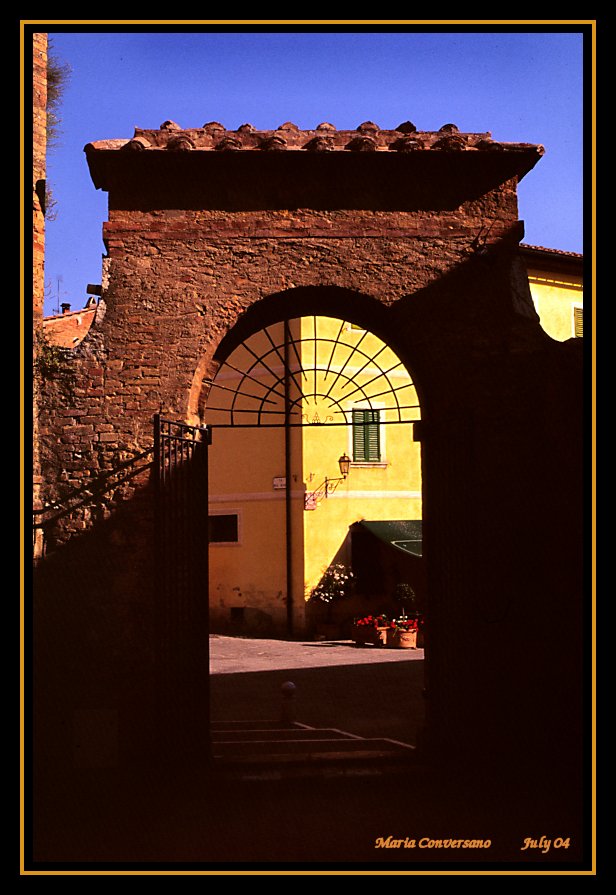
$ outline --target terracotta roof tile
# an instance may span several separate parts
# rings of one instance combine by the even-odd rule
[[[440,168],[446,168],[452,160],[457,170],[463,165],[476,173],[482,166],[505,179],[525,176],[544,155],[544,147],[538,144],[494,141],[490,132],[463,133],[453,124],[447,124],[434,131],[421,131],[409,120],[392,129],[382,129],[372,121],[363,121],[355,129],[340,130],[328,122],[322,122],[313,129],[301,130],[289,120],[274,130],[260,130],[248,122],[231,131],[215,120],[197,128],[183,128],[171,120],[154,129],[136,128],[132,137],[122,140],[114,139],[89,142],[84,149],[94,186],[107,190],[112,182],[109,176],[113,168],[133,167],[144,161],[166,164],[172,161],[176,168],[179,161],[188,172],[190,166],[222,154],[229,159],[225,166],[244,164],[238,159],[249,157],[277,158],[283,171],[301,159],[311,159],[310,169],[329,166],[332,155],[342,158],[361,157],[363,167],[425,167],[433,162]],[[395,157],[400,161],[389,164]]]
[[[523,243],[521,243],[519,248],[532,251],[574,258],[584,258],[583,254],[574,252],[540,246]]]
[[[412,122],[404,122],[395,129],[383,130],[371,121],[362,122],[353,130],[338,130],[331,124],[324,122],[309,130],[301,130],[291,122],[286,122],[275,130],[259,130],[250,124],[244,124],[235,130],[229,130],[218,122],[210,122],[199,128],[182,128],[174,122],[166,121],[157,129],[136,128],[132,138],[95,141],[86,145],[86,151],[113,150],[128,148],[150,151],[189,149],[196,151],[212,151],[218,149],[221,143],[233,144],[235,149],[246,151],[258,151],[272,146],[275,142],[285,140],[285,150],[309,150],[315,146],[314,140],[326,132],[331,143],[330,148],[337,151],[363,151],[368,144],[361,143],[361,135],[375,142],[372,148],[376,151],[403,151],[407,148],[400,137],[412,133],[416,148],[461,151],[492,151],[498,149],[511,152],[535,150],[541,156],[544,152],[543,146],[526,143],[503,143],[493,140],[490,133],[461,133],[455,125],[448,124],[436,131],[418,131]]]
[[[83,340],[88,333],[96,314],[97,306],[93,303],[80,310],[67,312],[62,314],[44,317],[43,322],[44,333],[51,344],[63,348],[74,348]]]

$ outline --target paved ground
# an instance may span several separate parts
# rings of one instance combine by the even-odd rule
[[[289,680],[296,685],[295,720],[317,727],[334,727],[362,736],[391,738],[415,745],[424,720],[423,676],[424,650],[357,647],[350,641],[299,642],[219,636],[210,638],[211,696],[211,718],[215,721],[250,720],[276,720],[280,717],[282,701],[281,686]]]
[[[290,641],[211,635],[210,640],[210,669],[212,674],[264,671],[279,669],[317,668],[345,665],[396,663],[424,659],[424,649],[393,649],[370,646],[357,648],[352,640],[323,641]]]

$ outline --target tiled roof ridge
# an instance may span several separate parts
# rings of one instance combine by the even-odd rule
[[[392,150],[399,152],[413,152],[427,149],[441,151],[481,150],[486,151],[527,151],[532,149],[542,155],[545,151],[542,145],[527,143],[506,143],[493,140],[491,132],[473,133],[462,133],[455,124],[446,124],[435,131],[419,131],[411,121],[405,121],[393,129],[381,129],[374,122],[366,121],[353,130],[339,130],[329,122],[323,122],[312,129],[302,130],[292,122],[285,122],[275,129],[259,130],[247,122],[234,130],[227,129],[218,122],[208,122],[199,128],[184,128],[169,119],[157,129],[136,128],[132,138],[96,141],[88,144],[87,150],[117,150],[142,151],[161,150],[184,151],[198,150],[233,151],[259,150],[267,151],[302,150],[310,152],[348,151],[357,152]]]
[[[578,253],[570,251],[529,244],[527,243],[520,243],[520,248],[525,249],[553,254],[561,256],[565,256],[575,258],[584,258],[583,253]]]
[[[96,305],[89,306],[87,305],[82,308],[78,308],[74,311],[63,311],[58,314],[49,314],[43,317],[43,321],[52,320],[66,320],[67,317],[77,317],[78,314],[94,314],[97,307]]]

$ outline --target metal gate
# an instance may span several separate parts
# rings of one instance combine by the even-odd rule
[[[196,427],[163,418],[157,413],[154,419],[154,473],[156,492],[158,595],[158,669],[159,729],[172,746],[187,751],[208,752],[209,703],[208,528],[208,449],[212,432],[206,427]]]

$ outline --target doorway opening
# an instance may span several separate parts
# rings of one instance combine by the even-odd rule
[[[426,594],[422,552],[421,452],[413,433],[420,416],[420,403],[412,376],[394,352],[378,335],[342,317],[306,315],[268,324],[248,335],[222,360],[214,376],[204,379],[201,420],[213,433],[209,456],[209,502],[210,532],[232,532],[227,541],[209,536],[210,629],[214,637],[241,636],[242,642],[235,642],[235,668],[245,675],[267,675],[272,666],[262,643],[278,641],[276,664],[297,678],[327,655],[328,694],[352,667],[363,680],[353,691],[370,688],[375,662],[385,665],[393,687],[374,719],[347,700],[363,735],[378,732],[379,714],[396,723],[408,715],[404,694],[396,693],[395,678],[411,651],[365,646],[358,650],[354,636],[356,620],[386,616],[388,626],[425,609]],[[414,718],[420,728],[423,662],[406,662],[414,667]],[[236,714],[256,708],[249,694],[234,707],[223,685],[218,707]],[[283,643],[302,644],[301,661],[284,651]],[[216,718],[216,685],[213,693],[212,718]],[[424,658],[421,643],[411,658]],[[332,700],[332,713],[343,695]]]

